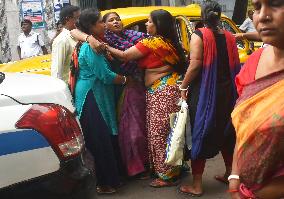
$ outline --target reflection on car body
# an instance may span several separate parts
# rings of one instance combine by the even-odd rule
[[[53,199],[65,197],[70,198],[85,198],[94,197],[91,187],[95,187],[95,178],[92,166],[85,163],[86,155],[85,157],[84,141],[78,120],[74,114],[74,109],[71,99],[71,95],[67,86],[64,82],[58,79],[44,75],[13,73],[0,73],[0,182],[0,199],[49,198]]]

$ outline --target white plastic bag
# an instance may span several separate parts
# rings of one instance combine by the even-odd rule
[[[186,145],[188,150],[191,150],[192,146],[192,133],[191,133],[192,131],[191,126],[189,112],[187,118],[186,126],[185,129],[186,127],[185,133]]]
[[[188,113],[188,106],[186,102],[187,101],[182,100],[179,104],[181,106],[181,110],[179,112],[171,114],[170,117],[170,122],[171,128],[167,141],[166,155],[165,164],[173,166],[182,165],[183,161],[183,154],[185,142],[185,130],[187,121]]]

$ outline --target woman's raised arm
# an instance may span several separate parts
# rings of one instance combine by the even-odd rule
[[[133,46],[125,51],[122,51],[109,46],[107,46],[107,50],[114,56],[119,59],[125,62],[132,61],[132,60],[136,60],[143,57],[144,55],[134,46]]]
[[[104,44],[100,42],[91,35],[89,35],[83,32],[78,29],[74,29],[70,31],[71,36],[75,38],[76,40],[84,42],[88,42],[94,51],[100,53],[104,51],[105,50],[105,46]]]
[[[188,86],[193,79],[197,76],[199,72],[202,67],[203,59],[203,44],[202,40],[198,35],[194,34],[193,33],[190,43],[190,64],[185,75],[184,80],[183,79],[181,86],[180,84],[181,95],[183,99],[187,99],[187,90]]]

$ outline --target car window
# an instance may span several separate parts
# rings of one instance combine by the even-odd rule
[[[181,43],[187,54],[189,53],[189,45],[191,34],[191,28],[189,27],[187,27],[186,23],[181,15],[178,17],[177,17],[175,22],[176,28],[180,43]],[[129,29],[137,31],[146,33],[146,27],[145,22],[146,24],[147,20],[141,20],[143,21],[136,22],[129,25],[124,28]]]
[[[146,29],[146,25],[144,24],[148,21],[146,20],[141,20],[143,21],[136,22],[125,27],[127,29],[134,30],[140,32],[147,33]]]
[[[182,16],[177,16],[175,22],[177,33],[179,38],[179,42],[181,43],[183,48],[184,48],[186,55],[190,54],[189,53],[190,42],[192,31],[189,21],[184,17]]]
[[[189,44],[191,36],[191,33],[194,32],[195,29],[203,27],[204,25],[201,19],[199,18],[190,18],[189,21],[189,27],[185,28],[184,27],[186,26],[184,21],[180,18],[177,17],[176,20],[176,27],[179,39],[186,51],[189,52]],[[124,28],[134,30],[146,33],[146,27],[145,23],[147,22],[146,18],[145,20],[139,21],[129,25]],[[233,34],[237,33],[236,32],[234,29],[226,20],[222,19],[221,22],[221,26],[226,30],[232,33]],[[245,47],[245,45],[243,41],[237,41],[237,45],[239,49],[244,49]],[[186,33],[183,33],[183,30],[186,30]]]
[[[236,32],[227,21],[223,20],[221,22],[222,28],[232,33],[232,34],[236,34]],[[245,45],[243,41],[237,41],[237,45],[239,49],[240,48],[244,49],[245,47]]]
[[[190,21],[191,26],[193,31],[198,28],[204,27],[203,26],[203,24],[201,19],[199,18],[191,18]],[[221,27],[226,30],[232,33],[233,34],[237,33],[236,32],[232,26],[224,19],[221,19]],[[237,41],[237,44],[238,48],[244,49],[245,47],[245,45],[243,41]]]
[[[179,21],[176,21],[176,26],[177,32],[179,39],[180,42],[182,42],[182,36],[181,29],[181,25]]]
[[[236,32],[228,23],[228,22],[222,20],[221,22],[222,26],[222,28],[232,33],[233,34],[237,33]]]

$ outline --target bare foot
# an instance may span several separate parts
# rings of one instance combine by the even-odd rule
[[[173,186],[177,186],[180,181],[179,180],[173,181],[165,181],[159,178],[154,179],[149,185],[149,186],[156,188],[169,187]]]
[[[202,188],[198,188],[190,185],[185,185],[181,186],[179,190],[180,190],[181,193],[183,193],[187,194],[191,196],[199,197],[202,196],[203,193]]]

